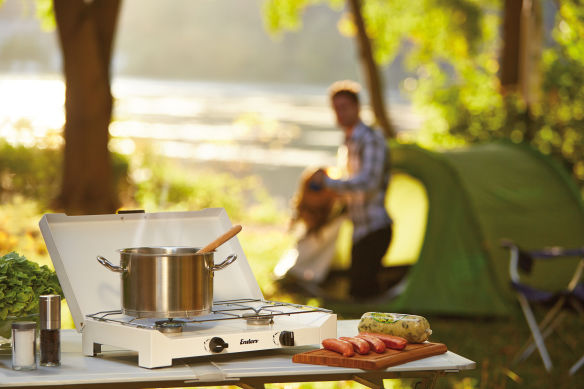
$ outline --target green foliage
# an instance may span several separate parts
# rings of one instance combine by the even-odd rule
[[[536,122],[537,131],[532,142],[543,151],[550,153],[560,158],[571,168],[574,175],[584,187],[584,39],[584,10],[579,1],[563,1],[560,7],[556,27],[552,33],[558,45],[545,51],[543,57],[543,67],[542,98],[540,104],[534,108],[533,112]]]
[[[560,4],[553,36],[555,40],[554,45],[544,50],[540,71],[542,76],[540,98],[528,107],[518,94],[501,95],[498,75],[501,40],[499,35],[502,14],[494,8],[483,4],[474,8],[467,8],[465,20],[477,25],[478,29],[468,28],[474,33],[458,36],[464,41],[451,40],[451,49],[440,43],[435,44],[430,41],[424,50],[424,40],[420,43],[413,41],[419,47],[411,50],[408,59],[410,68],[417,76],[410,91],[417,107],[426,117],[426,123],[418,141],[429,146],[446,146],[504,138],[517,142],[528,142],[546,154],[551,154],[564,164],[584,187],[584,44],[581,38],[584,34],[584,11],[577,1],[567,1]],[[422,33],[426,37],[439,36],[437,29]],[[455,48],[474,48],[466,52]]]
[[[471,54],[477,50],[481,38],[480,23],[483,16],[480,6],[491,2],[472,0],[414,0],[406,2],[383,0],[363,0],[362,11],[366,23],[367,31],[375,51],[376,60],[382,65],[392,61],[398,53],[403,44],[412,43],[411,47],[419,59],[434,60],[440,57],[449,58],[454,54],[461,55]],[[263,14],[268,31],[275,32],[282,30],[294,31],[301,27],[301,14],[311,5],[326,3],[334,9],[340,10],[345,1],[341,0],[267,0],[264,5]]]
[[[4,202],[8,201],[16,196],[37,200],[42,209],[49,209],[51,201],[55,198],[60,188],[62,169],[62,150],[43,148],[19,146],[13,146],[0,138],[0,199]],[[111,155],[115,181],[117,186],[117,190],[122,192],[128,189],[127,177],[129,166],[128,158],[120,154],[112,153]]]
[[[282,31],[298,31],[302,26],[301,15],[307,7],[324,3],[328,3],[333,9],[339,10],[344,3],[344,0],[265,0],[262,8],[262,12],[264,20],[264,25],[267,31],[273,34],[276,34]]]
[[[408,3],[389,1],[365,1],[363,11],[366,22],[376,49],[376,59],[381,64],[390,62],[400,53],[405,54],[404,63],[413,76],[403,82],[405,92],[410,93],[416,106],[426,119],[426,130],[419,133],[418,141],[429,146],[457,146],[468,140],[456,136],[461,133],[470,133],[478,139],[489,138],[489,132],[499,128],[504,122],[500,109],[503,105],[498,89],[497,72],[499,68],[497,60],[498,50],[499,12],[500,3],[496,1],[481,2],[472,0],[416,0]],[[488,112],[484,117],[476,118],[479,112]],[[387,21],[391,15],[391,24]]]
[[[0,254],[15,251],[28,258],[34,258],[34,261],[42,265],[52,266],[44,243],[40,237],[38,222],[40,218],[39,213],[39,207],[36,201],[25,199],[21,196],[16,196],[8,201],[4,201],[0,209]]]
[[[193,210],[214,207],[223,207],[231,217],[237,220],[248,220],[262,223],[286,220],[285,216],[276,203],[269,195],[257,176],[251,176],[240,178],[227,173],[207,172],[189,169],[169,160],[165,160],[149,154],[131,168],[129,158],[118,153],[111,153],[112,163],[117,190],[125,206],[138,206],[152,212],[158,210]],[[18,198],[25,199],[34,199],[42,210],[50,209],[51,202],[59,191],[61,179],[62,153],[60,150],[43,149],[34,147],[12,146],[0,140],[0,198],[6,204]],[[131,169],[133,180],[128,176]],[[0,235],[0,247],[2,247],[2,240]]]
[[[9,316],[17,317],[38,312],[38,304],[39,296],[45,294],[58,294],[64,296],[55,272],[49,269],[46,265],[41,266],[14,252],[12,252],[0,257],[0,320],[6,320]]]
[[[41,28],[45,31],[53,31],[56,27],[56,21],[54,13],[53,4],[52,0],[36,0],[36,15],[39,20],[41,24]]]
[[[472,60],[452,56],[449,62],[453,69],[453,78],[443,69],[431,64],[419,65],[417,69],[424,68],[425,72],[418,72],[417,85],[413,92],[414,100],[419,108],[429,111],[421,140],[428,145],[441,145],[483,141],[500,138],[508,138],[515,142],[528,142],[544,153],[551,155],[564,164],[584,188],[584,46],[581,38],[584,34],[584,10],[574,1],[562,2],[556,16],[556,26],[553,31],[554,45],[544,50],[540,67],[542,78],[540,97],[528,107],[517,93],[500,94],[497,63],[499,43],[496,35],[492,33],[501,22],[499,16],[491,15],[484,19],[481,49]]]
[[[263,12],[265,16],[264,21],[266,29],[271,32],[276,32],[281,29],[296,31],[301,27],[301,22],[299,16],[301,12],[309,2],[306,0],[268,0],[264,3]]]
[[[216,207],[224,208],[231,219],[263,223],[284,220],[284,216],[273,199],[269,195],[261,183],[258,177],[253,176],[243,177],[236,177],[228,173],[220,173],[209,171],[194,171],[180,165],[175,161],[163,159],[148,153],[134,170],[133,176],[135,184],[135,200],[141,208],[151,212],[158,210],[195,210]]]
[[[3,202],[17,194],[29,198],[34,198],[44,201],[43,205],[46,207],[51,199],[57,194],[60,181],[61,162],[62,158],[58,150],[31,148],[23,146],[13,146],[0,139],[0,197]]]
[[[389,1],[370,1],[363,1],[362,13],[367,24],[367,31],[373,45],[377,62],[383,64],[390,63],[406,44],[410,53],[410,60],[417,63],[435,61],[454,56],[461,57],[468,57],[477,51],[481,35],[480,26],[482,15],[479,2],[470,0],[414,0],[409,2]]]

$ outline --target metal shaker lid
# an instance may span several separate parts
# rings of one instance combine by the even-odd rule
[[[39,302],[40,324],[41,329],[59,329],[61,324],[61,299],[60,295],[41,295],[39,298]]]
[[[11,327],[13,329],[22,330],[26,330],[35,329],[36,327],[36,323],[31,321],[22,321],[18,322],[12,322]]]

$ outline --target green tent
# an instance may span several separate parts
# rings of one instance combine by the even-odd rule
[[[441,152],[429,151],[413,145],[391,145],[394,175],[404,174],[419,180],[427,194],[426,219],[417,224],[426,226],[418,255],[405,280],[405,289],[397,298],[368,308],[382,311],[463,315],[507,315],[516,308],[514,295],[509,285],[508,265],[509,257],[508,251],[500,247],[500,240],[507,237],[527,249],[538,249],[551,246],[584,247],[584,208],[579,190],[565,170],[548,157],[527,146],[502,141]],[[526,280],[534,285],[549,289],[565,285],[574,272],[576,258],[535,265],[534,271]],[[402,207],[394,202],[388,206],[394,215],[396,235],[392,246],[399,245],[400,236],[408,235],[406,231],[400,231],[400,225],[409,221],[411,204]],[[389,196],[399,192],[400,181],[393,181]],[[353,307],[363,312],[364,306]],[[345,306],[345,311],[350,312],[355,310]]]

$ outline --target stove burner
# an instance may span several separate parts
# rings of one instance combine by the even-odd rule
[[[163,333],[178,333],[182,332],[184,324],[185,324],[183,321],[179,320],[174,320],[171,318],[167,319],[158,321],[155,322],[156,328],[159,331]]]
[[[274,323],[273,319],[273,315],[266,314],[248,313],[244,313],[242,316],[246,321],[248,325],[267,325],[272,324]]]

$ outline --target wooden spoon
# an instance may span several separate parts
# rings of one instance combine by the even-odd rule
[[[206,253],[211,252],[224,243],[233,237],[237,234],[242,230],[242,225],[236,225],[231,228],[225,233],[217,238],[207,245],[197,251],[195,254],[202,254]]]

